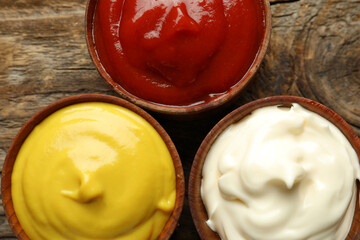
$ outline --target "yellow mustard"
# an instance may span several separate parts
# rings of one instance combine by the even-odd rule
[[[129,240],[156,239],[165,225],[174,207],[176,194],[175,172],[171,156],[163,140],[154,128],[144,119],[131,111],[113,104],[96,102],[76,104],[66,107],[52,114],[39,124],[27,138],[20,150],[15,163],[12,176],[12,195],[15,212],[26,234],[33,240],[43,239],[50,240],[86,240],[90,239],[113,240]]]

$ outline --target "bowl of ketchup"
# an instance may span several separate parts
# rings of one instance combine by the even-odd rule
[[[122,97],[140,106],[156,112],[174,115],[189,115],[213,109],[233,99],[240,94],[250,82],[257,70],[265,54],[270,39],[271,21],[271,14],[268,0],[147,0],[135,0],[131,1],[117,0],[89,0],[86,15],[86,37],[90,55],[99,73],[114,90]]]

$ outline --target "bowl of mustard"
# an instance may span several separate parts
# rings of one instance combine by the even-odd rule
[[[18,239],[111,239],[116,240],[139,239],[169,239],[176,226],[181,213],[184,199],[184,177],[180,158],[172,141],[160,124],[143,110],[124,100],[110,96],[95,94],[86,94],[65,98],[46,107],[31,118],[21,129],[15,138],[7,154],[3,168],[1,189],[5,212],[11,227]]]

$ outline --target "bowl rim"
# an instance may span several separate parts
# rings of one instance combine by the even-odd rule
[[[112,96],[100,94],[83,94],[64,98],[53,103],[43,108],[29,119],[18,132],[13,141],[7,153],[2,170],[1,183],[1,191],[4,209],[6,217],[12,230],[18,239],[29,239],[21,226],[14,210],[11,192],[11,177],[14,164],[18,153],[25,140],[34,128],[47,117],[61,108],[80,103],[91,102],[101,102],[113,104],[130,110],[143,118],[154,127],[165,143],[170,153],[174,165],[176,181],[176,195],[175,206],[158,239],[165,240],[169,239],[176,227],[181,214],[184,202],[185,188],[185,183],[184,174],[180,158],[175,146],[170,137],[159,123],[149,114],[135,105],[123,99]]]
[[[94,13],[98,0],[88,0],[85,16],[85,31],[87,47],[92,61],[101,77],[119,96],[143,108],[163,114],[176,116],[183,115],[196,115],[219,107],[227,103],[235,100],[246,88],[253,79],[261,64],[267,51],[269,45],[271,33],[271,12],[269,0],[259,0],[262,4],[264,12],[264,20],[265,22],[264,35],[258,51],[251,65],[248,70],[240,80],[227,91],[227,93],[213,100],[198,104],[183,106],[178,106],[162,104],[149,101],[140,98],[130,93],[113,80],[106,71],[99,59],[94,42],[93,27]]]
[[[207,135],[201,144],[195,156],[190,174],[188,187],[190,211],[196,228],[199,235],[202,240],[220,240],[218,234],[211,230],[205,222],[208,218],[206,210],[201,198],[200,192],[202,176],[202,168],[204,164],[206,156],[211,146],[220,134],[229,126],[234,123],[239,121],[256,109],[268,106],[280,105],[281,106],[291,106],[292,103],[296,103],[309,110],[323,117],[332,123],[343,133],[350,143],[355,151],[360,162],[360,140],[355,132],[347,122],[336,113],[329,108],[313,100],[301,97],[293,96],[272,96],[253,101],[239,107],[227,115],[214,126]],[[357,183],[357,196],[355,209],[352,224],[348,234],[346,240],[360,239],[360,210],[359,201],[360,185],[358,180]]]

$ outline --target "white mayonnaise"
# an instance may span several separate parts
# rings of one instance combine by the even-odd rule
[[[209,217],[207,223],[210,228],[218,233],[223,240],[248,240],[252,239],[265,240],[341,240],[345,239],[352,223],[356,199],[356,179],[360,178],[359,162],[355,151],[340,130],[327,120],[297,104],[290,108],[282,108],[275,106],[260,108],[237,123],[230,126],[219,136],[212,146],[206,158],[202,173],[203,175],[201,195]]]

